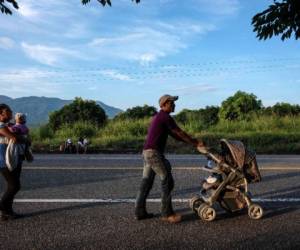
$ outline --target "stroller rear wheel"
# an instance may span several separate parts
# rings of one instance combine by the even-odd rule
[[[214,208],[206,204],[201,204],[197,211],[198,211],[198,214],[201,219],[205,221],[213,221],[216,217],[216,212]]]
[[[198,196],[195,196],[191,198],[189,202],[189,205],[192,210],[196,212],[198,207],[203,203],[202,199]]]
[[[257,219],[255,220],[262,218],[263,214],[263,208],[259,205],[254,203],[250,205],[248,209],[248,214],[251,219]]]

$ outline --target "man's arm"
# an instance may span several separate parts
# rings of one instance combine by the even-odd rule
[[[199,140],[195,138],[193,138],[177,126],[177,125],[174,120],[171,116],[169,116],[169,120],[167,121],[167,125],[170,131],[171,136],[180,141],[182,141],[190,144],[196,147],[197,147],[197,149],[200,153],[205,154],[207,153],[207,150],[202,140]]]
[[[175,139],[182,142],[186,142],[183,140],[182,139],[180,136],[178,136],[176,132],[173,131],[176,129],[171,130],[171,131],[170,135]]]
[[[196,147],[204,147],[204,143],[200,140],[193,138],[181,129],[178,127],[175,128],[171,130],[171,135],[176,139],[180,141],[182,141],[190,144]]]

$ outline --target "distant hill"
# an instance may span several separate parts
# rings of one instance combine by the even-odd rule
[[[14,99],[6,96],[0,95],[0,103],[4,103],[10,106],[14,112],[20,112],[28,114],[28,125],[36,125],[43,124],[47,122],[49,113],[53,111],[58,110],[64,106],[72,102],[72,100],[65,100],[57,98],[39,97],[35,96],[16,98]],[[95,102],[105,110],[106,114],[109,118],[113,118],[117,114],[123,110],[116,108],[107,105],[99,101]]]

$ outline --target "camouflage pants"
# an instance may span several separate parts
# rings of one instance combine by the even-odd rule
[[[162,216],[168,216],[174,214],[173,207],[172,209],[171,192],[174,187],[174,180],[171,173],[171,166],[169,161],[165,158],[163,154],[160,153],[156,150],[149,149],[143,151],[144,168],[143,169],[143,177],[138,196],[136,202],[136,209],[141,211],[145,210],[147,196],[148,196],[151,189],[156,175],[158,175],[161,181],[161,188],[162,192],[161,203],[161,210]]]

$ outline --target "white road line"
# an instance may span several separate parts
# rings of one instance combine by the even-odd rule
[[[32,170],[140,170],[143,168],[139,167],[62,167],[58,166],[44,167],[37,167],[31,166],[33,167],[25,166],[27,167],[23,167],[23,169]]]
[[[144,168],[140,167],[61,167],[57,166],[47,167],[38,167],[30,166],[26,166],[22,169],[29,170],[141,170]],[[258,169],[263,170],[279,170],[277,171],[284,170],[300,170],[300,166],[288,167],[272,167],[264,166],[266,167],[261,167]],[[201,170],[203,171],[201,167],[174,167],[171,169],[176,170]]]
[[[294,167],[259,167],[259,170],[300,170],[300,166],[296,166]]]
[[[18,203],[135,203],[135,199],[15,199],[14,201]],[[252,201],[255,202],[263,202],[261,203],[268,202],[300,202],[300,198],[253,198]],[[172,202],[179,203],[185,203],[189,202],[190,199],[184,198],[180,199],[176,198],[178,199],[172,199]],[[162,199],[147,199],[147,202],[154,203],[160,203]]]
[[[73,155],[67,156],[53,155],[46,157],[41,156],[37,155],[36,158],[41,160],[48,159],[56,159],[56,160],[60,159],[64,160],[65,159],[70,159],[75,160],[79,159],[96,160],[137,160],[142,161],[142,157],[141,155],[129,156],[100,156],[102,155],[96,156],[91,156]],[[206,160],[205,156],[199,155],[183,156],[177,155],[179,156],[171,155],[166,155],[167,160],[168,159],[175,160]],[[257,155],[257,160],[294,160],[298,161],[300,160],[300,156],[290,156],[292,157],[284,156],[281,157],[279,156],[270,157],[266,156],[261,156]]]

